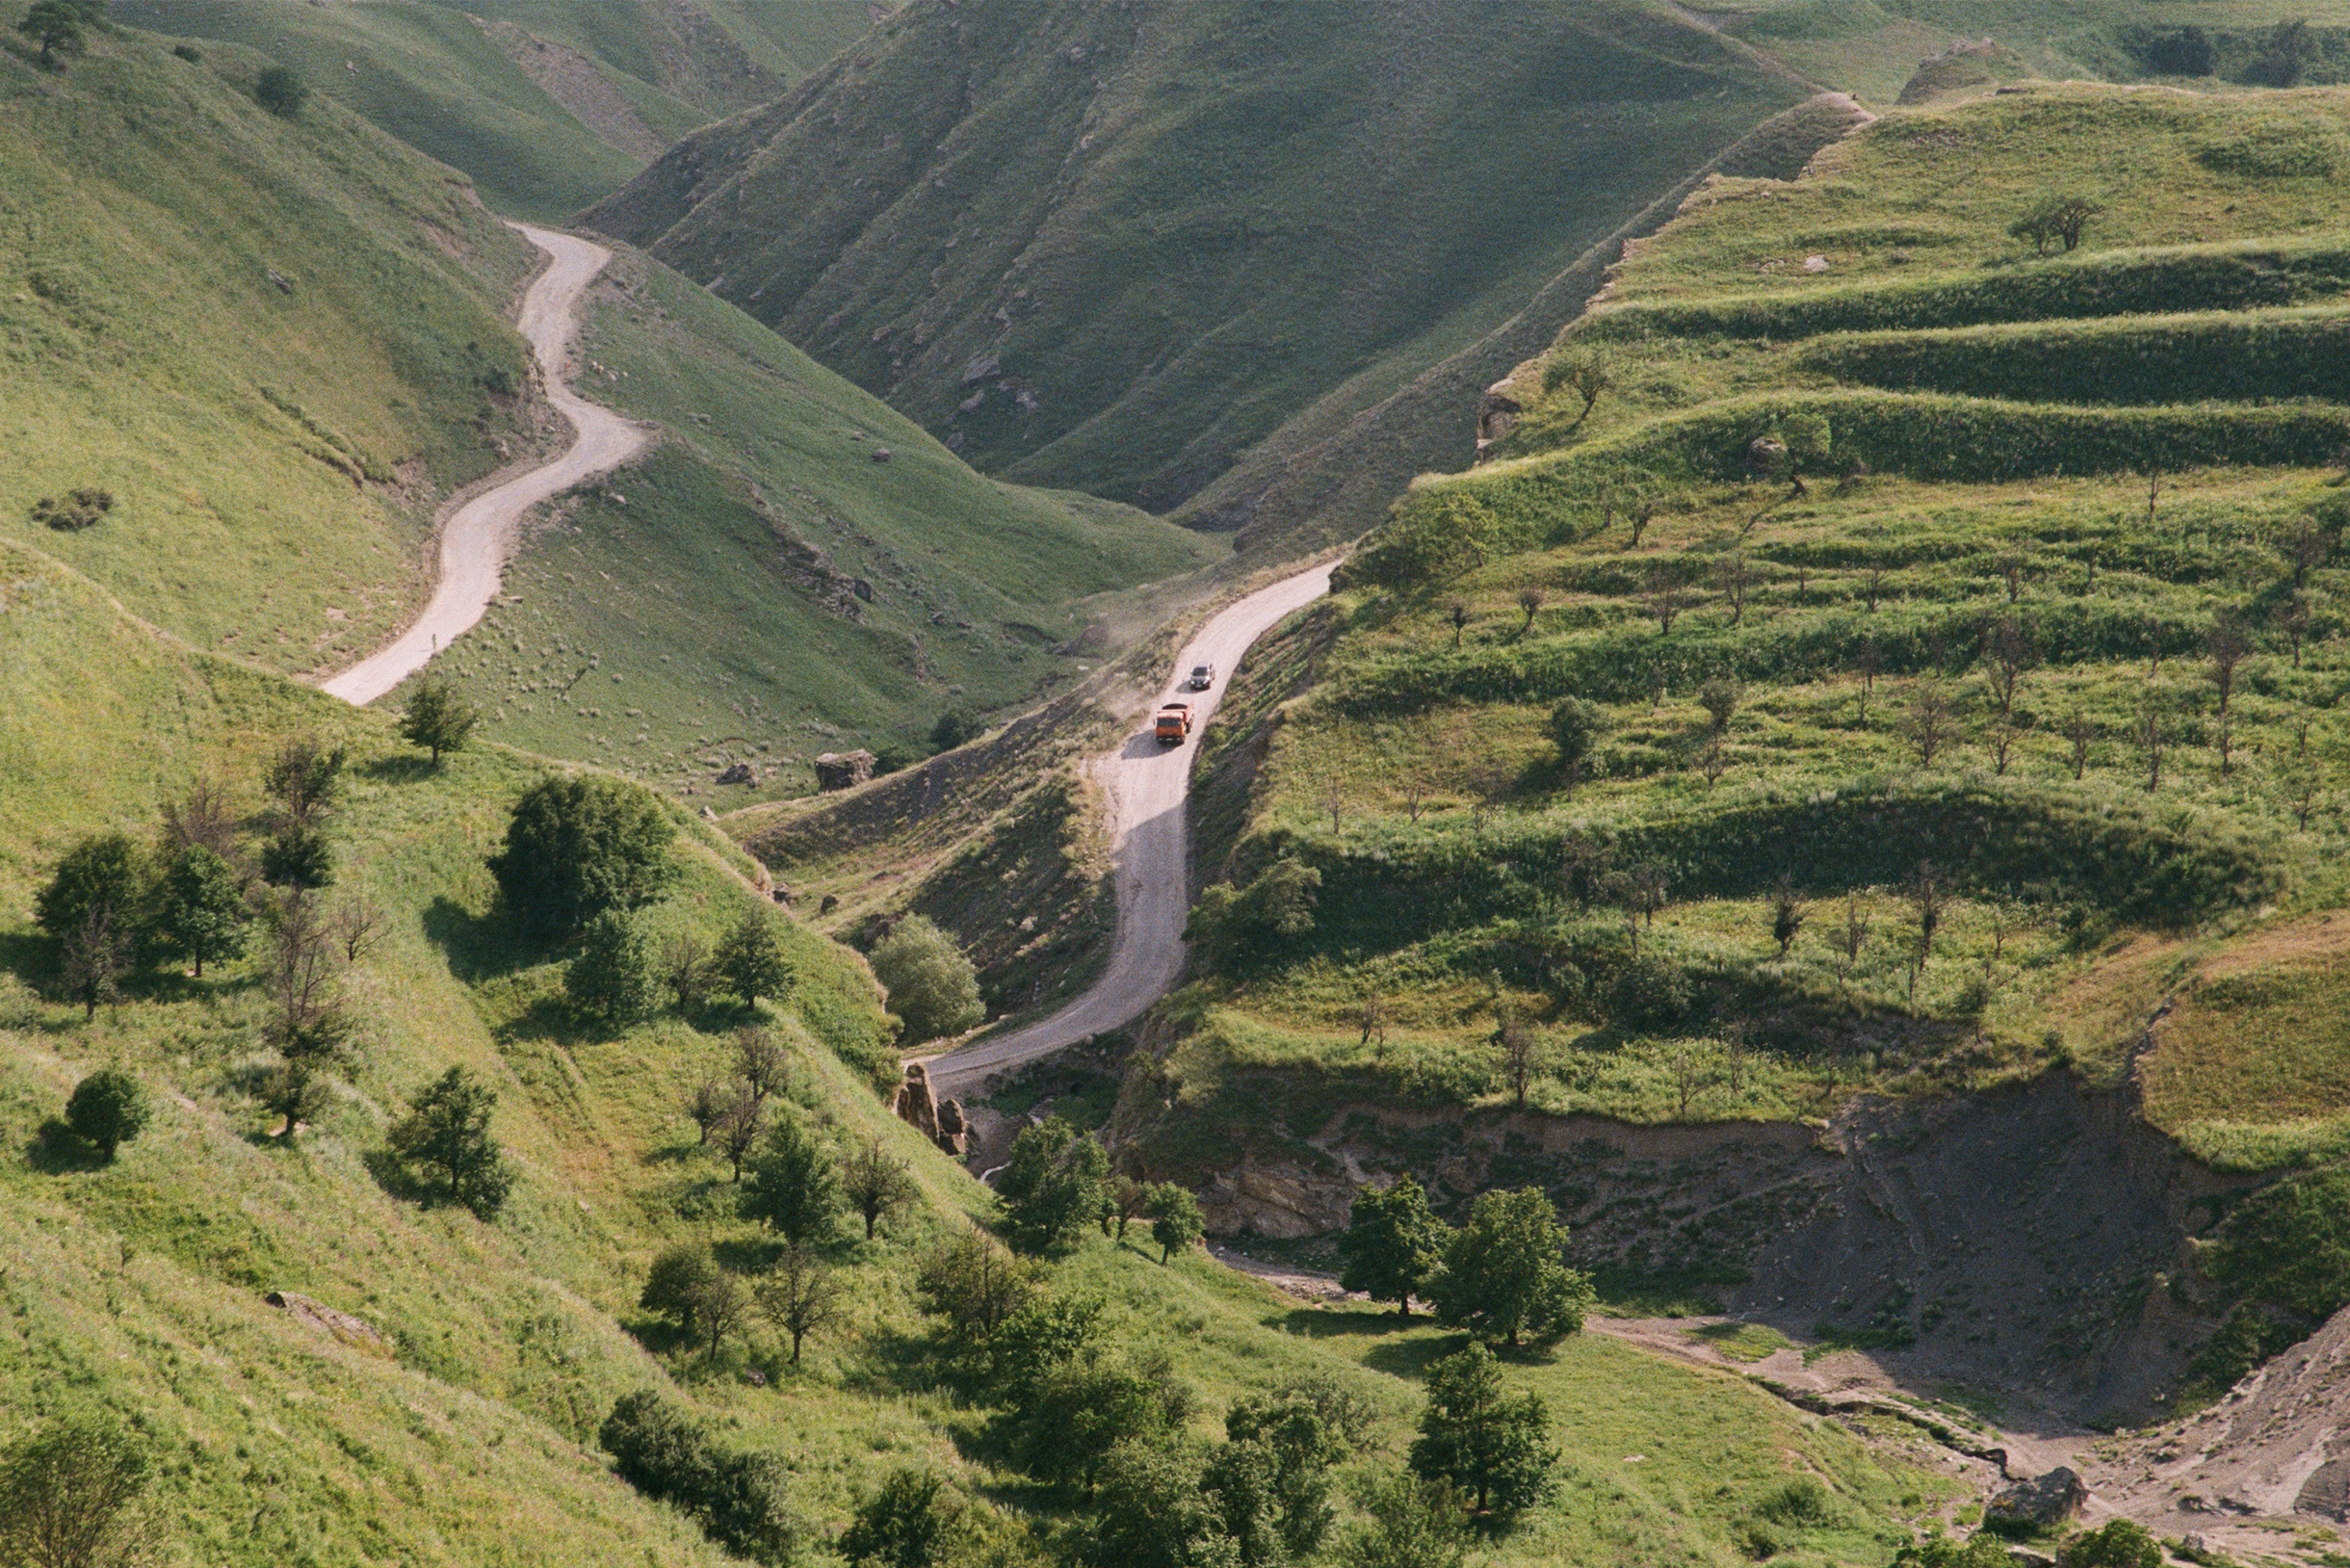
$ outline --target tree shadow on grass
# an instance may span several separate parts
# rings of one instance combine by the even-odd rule
[[[441,950],[453,976],[465,983],[476,984],[543,963],[560,950],[557,943],[525,932],[498,907],[478,916],[445,895],[436,897],[424,912],[422,924],[426,938]]]
[[[36,1171],[51,1175],[94,1171],[103,1168],[110,1163],[97,1148],[75,1134],[62,1120],[50,1118],[42,1122],[25,1148],[27,1163]]]
[[[1445,1334],[1388,1340],[1371,1348],[1363,1358],[1364,1365],[1373,1370],[1400,1377],[1418,1379],[1423,1377],[1431,1365],[1465,1348],[1472,1341],[1472,1336],[1460,1333]]]
[[[1397,1331],[1426,1327],[1433,1320],[1423,1312],[1407,1319],[1398,1316],[1391,1306],[1375,1311],[1303,1307],[1291,1310],[1280,1320],[1284,1330],[1292,1334],[1317,1339],[1348,1336],[1387,1335]]]
[[[373,781],[390,784],[411,783],[435,776],[439,771],[429,757],[406,753],[398,753],[374,759],[362,765],[354,771]]]

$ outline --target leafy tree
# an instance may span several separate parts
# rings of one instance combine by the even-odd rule
[[[1361,1501],[1368,1520],[1345,1535],[1336,1554],[1343,1568],[1464,1568],[1469,1541],[1465,1502],[1448,1480],[1429,1480],[1403,1471],[1383,1474],[1368,1483]]]
[[[1526,1334],[1540,1336],[1578,1332],[1596,1298],[1588,1277],[1562,1262],[1568,1233],[1542,1189],[1530,1186],[1514,1191],[1488,1191],[1475,1198],[1467,1225],[1453,1236],[1446,1251],[1444,1270],[1432,1287],[1441,1322],[1466,1327],[1487,1339],[1500,1337],[1516,1346]]]
[[[414,689],[403,717],[400,734],[412,745],[428,750],[433,767],[437,770],[443,753],[463,750],[480,718],[478,711],[460,697],[446,680],[429,677]]]
[[[710,968],[747,1007],[754,1007],[761,998],[781,999],[789,996],[795,976],[772,920],[763,910],[750,910],[737,922],[718,944]]]
[[[332,849],[324,833],[316,826],[286,822],[263,847],[261,860],[262,878],[272,885],[308,891],[331,886],[334,880]]]
[[[137,928],[129,919],[105,906],[92,905],[78,926],[66,931],[60,942],[60,974],[67,992],[85,1003],[86,1020],[93,1019],[96,1006],[102,1001],[112,1001],[118,993],[119,980],[133,970],[138,946]]]
[[[119,1070],[100,1069],[82,1078],[65,1105],[65,1124],[75,1135],[95,1146],[106,1161],[112,1162],[119,1145],[135,1139],[152,1118],[152,1103],[137,1080]]]
[[[1022,1471],[1049,1482],[1094,1485],[1110,1454],[1122,1444],[1162,1442],[1181,1433],[1191,1412],[1191,1394],[1163,1355],[1130,1357],[1104,1353],[1097,1345],[1087,1345],[1078,1354],[1018,1378],[1002,1420],[1010,1450]]]
[[[918,1191],[907,1163],[886,1153],[877,1137],[863,1144],[843,1162],[840,1187],[850,1208],[864,1219],[866,1240],[873,1241],[878,1223],[894,1210],[913,1200]]]
[[[788,1505],[788,1470],[774,1455],[719,1450],[703,1427],[649,1388],[621,1397],[599,1430],[599,1443],[614,1457],[616,1473],[646,1496],[672,1503],[694,1518],[710,1537],[734,1555],[774,1566],[796,1561],[808,1529]]]
[[[1321,871],[1283,854],[1242,889],[1220,883],[1204,889],[1184,933],[1204,968],[1222,971],[1243,961],[1269,959],[1314,928]]]
[[[232,959],[243,951],[248,919],[241,881],[234,870],[220,854],[200,844],[189,844],[172,855],[163,878],[157,932],[170,952],[189,954],[200,979],[206,957]]]
[[[18,31],[40,45],[39,63],[42,68],[58,68],[58,53],[79,53],[83,50],[86,31],[103,24],[106,8],[102,0],[36,0],[17,26]]]
[[[791,1064],[789,1053],[773,1030],[753,1024],[738,1030],[735,1036],[736,1052],[736,1078],[756,1098],[763,1101],[780,1092],[788,1082]]]
[[[858,1568],[933,1568],[947,1561],[954,1527],[964,1505],[961,1497],[933,1472],[903,1466],[892,1472],[874,1494],[858,1503],[851,1524],[837,1542],[840,1554]]]
[[[936,753],[953,749],[984,733],[984,725],[973,717],[958,710],[950,709],[940,715],[929,734],[929,744]]]
[[[1336,1244],[1344,1264],[1341,1282],[1345,1290],[1366,1292],[1373,1300],[1395,1300],[1400,1317],[1409,1318],[1411,1296],[1425,1295],[1442,1264],[1443,1254],[1451,1238],[1450,1229],[1433,1214],[1424,1189],[1408,1171],[1384,1190],[1367,1187],[1358,1189],[1353,1200],[1348,1226]]]
[[[1055,1114],[1019,1132],[998,1183],[998,1193],[1010,1213],[1014,1237],[1020,1243],[1039,1252],[1060,1251],[1072,1245],[1084,1225],[1095,1221],[1103,1211],[1109,1169],[1107,1153],[1090,1134],[1081,1135],[1063,1119]]]
[[[2253,84],[2286,90],[2301,84],[2310,63],[2316,57],[2317,45],[2307,19],[2282,21],[2273,29],[2244,74]]]
[[[843,1199],[834,1159],[820,1137],[798,1116],[786,1114],[770,1129],[750,1163],[740,1207],[744,1217],[764,1222],[794,1245],[828,1240]]]
[[[1902,1548],[1893,1558],[1893,1568],[2014,1568],[2007,1544],[1993,1531],[1982,1530],[1964,1543],[1940,1532]]]
[[[348,760],[347,747],[326,747],[316,740],[304,738],[287,743],[274,757],[265,775],[265,788],[274,802],[274,812],[282,821],[305,827],[313,825],[330,809],[340,789],[341,775]]]
[[[1571,778],[1579,776],[1604,730],[1604,716],[1596,704],[1570,696],[1552,709],[1544,732],[1555,747],[1560,770]]]
[[[2140,56],[2147,70],[2152,74],[2207,78],[2217,70],[2217,52],[2207,33],[2198,26],[2187,25],[2156,35],[2141,47]]]
[[[1475,1499],[1476,1510],[1511,1512],[1537,1502],[1551,1487],[1551,1472],[1560,1454],[1548,1444],[1549,1421],[1545,1402],[1532,1393],[1511,1396],[1505,1392],[1499,1363],[1484,1344],[1475,1344],[1435,1364],[1428,1376],[1427,1404],[1407,1462],[1425,1479],[1449,1481]]]
[[[270,1012],[263,1039],[279,1053],[282,1062],[263,1082],[260,1098],[265,1108],[285,1119],[277,1137],[291,1141],[300,1122],[317,1119],[328,1100],[325,1073],[348,1060],[354,1033],[333,963],[334,953],[320,916],[317,901],[298,891],[276,902],[271,909],[271,951],[265,980]]]
[[[525,927],[543,931],[569,932],[607,909],[633,909],[652,901],[676,874],[669,852],[676,831],[656,798],[642,788],[596,775],[545,780],[525,794],[515,805],[501,852],[487,862],[509,908]]]
[[[1771,934],[1778,947],[1779,956],[1784,959],[1808,918],[1805,910],[1794,895],[1791,878],[1782,876],[1773,898]]]
[[[0,1454],[0,1562],[31,1568],[123,1568],[147,1559],[154,1533],[142,1503],[152,1481],[153,1466],[144,1444],[109,1419],[84,1415],[46,1424]]]
[[[1243,1561],[1309,1557],[1319,1550],[1334,1519],[1328,1471],[1361,1444],[1370,1428],[1369,1405],[1327,1380],[1317,1380],[1241,1398],[1226,1414],[1227,1450],[1211,1464],[1210,1488],[1225,1474],[1235,1478],[1225,1489],[1231,1494],[1253,1493],[1250,1507],[1227,1511],[1227,1530],[1242,1543]],[[1268,1553],[1254,1545],[1250,1524],[1256,1520],[1267,1527],[1279,1550]]]
[[[515,1173],[489,1134],[490,1117],[498,1097],[495,1090],[474,1079],[463,1067],[454,1066],[411,1098],[409,1114],[390,1128],[386,1141],[393,1156],[443,1193],[449,1202],[462,1205],[485,1221],[495,1217],[510,1190]]]
[[[62,942],[86,927],[94,912],[126,932],[140,928],[147,905],[150,875],[145,855],[126,834],[109,833],[83,839],[62,857],[48,883],[35,897],[35,920],[41,929]]]
[[[837,1316],[841,1289],[829,1266],[811,1248],[796,1243],[789,1245],[773,1270],[753,1288],[758,1308],[770,1323],[792,1340],[791,1364],[800,1365],[803,1338],[827,1326]]]
[[[2085,1531],[2064,1544],[2057,1556],[2061,1568],[2164,1568],[2167,1559],[2161,1546],[2144,1527],[2132,1521],[2117,1518],[2095,1529]]]
[[[730,1183],[741,1182],[744,1163],[768,1129],[765,1099],[738,1077],[721,1085],[718,1111],[712,1128],[712,1138],[721,1156],[730,1163]]]
[[[696,1337],[707,1336],[709,1357],[714,1360],[723,1336],[740,1325],[748,1303],[738,1282],[717,1264],[706,1246],[682,1241],[664,1250],[654,1261],[639,1303],[640,1308],[671,1320],[683,1333]]]
[[[566,967],[563,981],[566,994],[575,1006],[599,1013],[609,1022],[620,1022],[637,1017],[649,1008],[654,995],[655,979],[649,946],[634,919],[618,909],[608,909],[589,920],[583,934],[581,950]]]
[[[1205,1488],[1202,1456],[1191,1447],[1173,1440],[1139,1440],[1121,1443],[1109,1454],[1101,1472],[1097,1511],[1083,1557],[1093,1568],[1237,1568],[1247,1561],[1226,1530],[1216,1496]]]
[[[1576,418],[1577,426],[1587,419],[1597,402],[1614,383],[1611,367],[1605,357],[1590,350],[1568,350],[1553,355],[1543,367],[1542,383],[1545,394],[1555,395],[1565,389],[1580,400],[1580,408]]]
[[[297,72],[281,65],[274,65],[263,69],[256,80],[254,91],[255,101],[272,114],[290,119],[298,117],[309,94],[309,89]]]
[[[707,989],[711,970],[709,950],[696,933],[681,930],[670,935],[664,944],[660,959],[661,980],[670,993],[675,1008],[682,1013],[691,1013],[698,1007]]]
[[[1193,1193],[1180,1184],[1169,1182],[1155,1186],[1146,1201],[1145,1213],[1153,1220],[1152,1237],[1162,1248],[1162,1267],[1170,1261],[1173,1250],[1189,1248],[1204,1236],[1204,1218]]]
[[[1012,1316],[1035,1295],[1035,1268],[1017,1260],[977,1227],[940,1242],[922,1262],[916,1284],[927,1311],[946,1320],[954,1338],[968,1346],[984,1346],[993,1341]]]
[[[2009,235],[2034,244],[2036,254],[2045,255],[2053,245],[2068,253],[2079,246],[2087,222],[2103,213],[2104,207],[2084,196],[2073,195],[2048,197],[2010,224]]]
[[[732,1100],[732,1085],[725,1080],[714,1076],[703,1080],[688,1092],[680,1107],[698,1129],[697,1146],[708,1146],[714,1131],[726,1114]]]
[[[918,915],[901,919],[870,956],[875,973],[886,991],[888,1008],[903,1022],[902,1043],[916,1043],[961,1032],[985,1019],[974,964],[946,933],[926,918]]]

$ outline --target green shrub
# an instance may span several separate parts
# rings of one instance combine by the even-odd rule
[[[152,1117],[152,1102],[135,1078],[115,1069],[100,1069],[83,1078],[69,1097],[65,1110],[65,1124],[75,1135],[95,1146],[106,1161],[112,1162],[119,1145],[135,1138]]]
[[[156,1470],[145,1442],[106,1417],[76,1416],[43,1424],[0,1454],[0,1561],[45,1567],[52,1564],[108,1568],[146,1561],[159,1542],[144,1503]]]
[[[902,1043],[912,1044],[960,1032],[980,1023],[986,1016],[974,964],[951,937],[927,918],[917,915],[901,919],[871,955],[874,972],[885,990],[888,1007],[904,1023]]]
[[[253,90],[255,101],[272,114],[287,119],[296,118],[309,96],[309,89],[297,72],[281,65],[273,65],[260,71]]]
[[[2275,1183],[2240,1201],[2218,1228],[2205,1269],[2211,1278],[2242,1295],[2280,1306],[2316,1321],[2350,1303],[2350,1169],[2332,1166],[2307,1175]]]
[[[642,788],[600,775],[547,779],[527,792],[515,804],[501,851],[487,861],[509,913],[528,929],[561,932],[573,930],[605,909],[632,909],[651,901],[676,875],[668,854],[676,830],[655,797]]]
[[[388,1130],[387,1149],[434,1195],[465,1207],[485,1221],[495,1217],[510,1191],[515,1172],[489,1135],[489,1118],[498,1098],[495,1090],[477,1081],[462,1067],[454,1066],[411,1098],[409,1113]]]
[[[1834,1523],[1836,1516],[1833,1496],[1819,1480],[1811,1477],[1796,1477],[1774,1488],[1755,1504],[1755,1514],[1771,1523],[1794,1529],[1819,1528]]]
[[[673,1406],[653,1390],[622,1396],[599,1430],[599,1443],[614,1457],[617,1474],[645,1495],[670,1503],[695,1519],[712,1540],[736,1555],[766,1564],[786,1564],[797,1555],[809,1530],[788,1503],[788,1468],[773,1455],[727,1450],[718,1447],[703,1424]]]
[[[608,1022],[623,1022],[640,1015],[652,1006],[657,990],[657,978],[650,948],[635,920],[619,910],[606,910],[590,921],[583,934],[581,950],[565,968],[563,981],[566,995],[576,1007],[602,1015]]]
[[[2114,1519],[2095,1529],[2084,1531],[2065,1543],[2058,1553],[2059,1568],[2164,1568],[2166,1557],[2160,1545],[2143,1526],[2127,1519]]]

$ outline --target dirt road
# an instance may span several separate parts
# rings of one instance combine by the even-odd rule
[[[1216,685],[1207,693],[1175,693],[1195,705],[1195,726],[1191,745],[1162,747],[1151,735],[1150,713],[1118,749],[1096,762],[1095,770],[1110,797],[1118,895],[1117,931],[1109,967],[1098,983],[1063,1008],[1040,1022],[978,1041],[929,1061],[929,1075],[940,1092],[961,1092],[991,1073],[1036,1058],[1137,1017],[1173,984],[1186,963],[1182,934],[1188,913],[1187,800],[1193,748],[1221,697],[1224,682],[1251,644],[1289,614],[1327,592],[1331,567],[1324,563],[1249,595],[1215,615],[1177,656],[1169,677],[1182,676],[1203,662],[1216,666]]]
[[[551,403],[572,423],[576,438],[561,457],[473,498],[448,519],[442,530],[438,582],[422,614],[394,641],[323,684],[325,692],[362,706],[392,690],[478,622],[499,590],[520,520],[535,506],[578,483],[620,464],[644,448],[646,432],[618,414],[574,396],[566,379],[577,301],[612,258],[609,249],[576,237],[525,224],[513,226],[554,260],[525,294],[517,327],[534,347]]]

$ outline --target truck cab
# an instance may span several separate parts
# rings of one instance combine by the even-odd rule
[[[1162,705],[1157,713],[1155,723],[1155,737],[1162,745],[1183,745],[1192,728],[1192,710],[1188,703],[1170,701]]]

